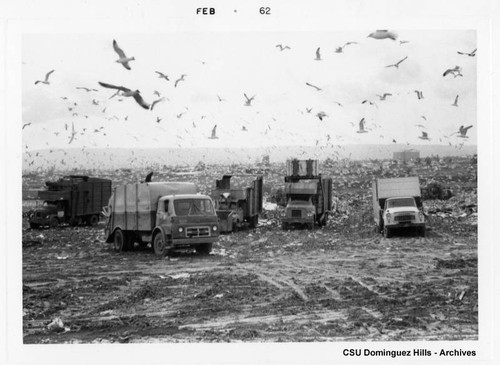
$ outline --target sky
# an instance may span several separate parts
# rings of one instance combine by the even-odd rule
[[[24,34],[22,42],[22,124],[32,123],[24,127],[22,137],[25,151],[54,148],[251,147],[265,147],[287,145],[390,144],[394,141],[411,145],[428,144],[476,144],[477,120],[477,92],[476,57],[461,55],[456,51],[471,52],[476,48],[476,32],[468,30],[413,30],[395,29],[397,40],[367,38],[372,29],[340,32],[179,32],[150,34],[112,33],[81,34],[77,33]],[[115,91],[98,86],[99,81],[138,90],[149,104],[158,99],[157,90],[165,100],[156,104],[153,110],[144,110],[130,97],[110,97]],[[115,61],[119,58],[112,46],[113,38],[129,57],[134,57],[129,71]],[[443,76],[444,71],[457,65],[462,68],[463,77]],[[468,132],[469,139],[458,138],[456,133],[461,125],[473,126]],[[33,84],[54,68],[48,84]],[[365,118],[367,133],[357,133],[361,118]],[[245,106],[245,94],[255,96],[251,106]],[[167,74],[170,82],[158,77],[155,70]],[[358,43],[345,46],[341,54],[334,51],[347,42]],[[186,74],[185,80],[173,87],[180,74]],[[208,139],[215,124],[217,139]],[[321,62],[314,59],[318,46],[322,57]],[[386,66],[405,58],[398,68]],[[414,90],[422,90],[424,98],[419,100]],[[87,92],[76,87],[94,88],[99,91]],[[425,130],[431,140],[419,139]],[[281,51],[276,44],[286,45],[291,48]],[[393,94],[382,101],[376,95]],[[328,115],[321,120],[316,115],[322,111]],[[73,125],[76,137],[69,143]],[[319,87],[322,91],[306,86],[306,82]],[[376,105],[362,104],[363,100],[373,101]],[[458,94],[458,107],[452,105]]]

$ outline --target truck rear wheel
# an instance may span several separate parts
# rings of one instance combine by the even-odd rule
[[[210,253],[212,249],[212,243],[204,243],[206,244],[201,244],[196,247],[196,251],[200,254],[205,255],[211,254]]]
[[[96,215],[91,215],[89,219],[88,218],[88,222],[89,226],[95,227],[98,223],[99,221],[99,217]]]
[[[153,242],[153,247],[155,255],[158,256],[162,257],[168,254],[170,249],[169,245],[165,240],[162,233],[160,232],[155,235]]]
[[[114,241],[114,247],[115,251],[120,252],[124,251],[125,249],[125,240],[123,232],[121,229],[117,229],[114,234],[114,238],[113,243]]]
[[[57,218],[58,217],[52,217],[51,219],[50,217],[49,223],[49,227],[52,228],[57,228],[59,226],[59,222]]]
[[[33,229],[38,229],[40,228],[40,224],[30,222],[30,228]]]
[[[256,228],[258,224],[258,215],[254,215],[256,216],[251,217],[250,222],[249,221],[250,228]]]

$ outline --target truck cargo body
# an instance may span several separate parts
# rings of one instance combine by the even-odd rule
[[[62,178],[55,182],[46,182],[48,189],[39,191],[38,194],[38,199],[44,201],[44,205],[34,211],[30,217],[30,227],[35,228],[46,225],[54,227],[61,223],[66,222],[74,225],[84,222],[91,225],[97,224],[103,207],[107,204],[111,194],[111,180],[75,175],[70,175]]]
[[[378,230],[384,233],[385,237],[390,237],[395,230],[403,228],[412,228],[418,231],[421,235],[425,235],[425,220],[422,209],[421,191],[418,177],[406,177],[402,178],[378,179],[373,181],[372,186],[373,209],[374,221]]]
[[[250,187],[239,189],[231,189],[230,182],[232,175],[224,175],[222,179],[216,181],[216,187],[211,194],[215,203],[217,215],[219,219],[220,232],[231,232],[237,228],[241,228],[245,222],[252,228],[257,226],[259,214],[262,212],[263,184],[262,176],[257,177],[257,179],[253,180]]]
[[[108,207],[108,217],[105,232],[108,242],[114,242],[116,251],[132,249],[135,242],[142,244],[152,243],[155,253],[159,255],[167,254],[171,249],[185,247],[194,247],[201,251],[210,251],[212,243],[218,240],[218,224],[212,200],[208,196],[197,194],[196,184],[180,182],[149,182],[123,185],[115,188]]]

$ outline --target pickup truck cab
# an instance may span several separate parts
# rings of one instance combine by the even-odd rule
[[[391,237],[394,230],[399,228],[414,227],[421,236],[425,236],[425,218],[423,212],[418,208],[414,198],[412,197],[399,197],[395,198],[387,198],[385,202],[383,215],[384,227],[384,237]]]

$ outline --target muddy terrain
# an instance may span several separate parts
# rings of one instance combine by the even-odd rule
[[[378,167],[350,166],[334,171],[338,199],[336,212],[325,227],[306,230],[281,231],[276,210],[265,211],[258,227],[221,236],[210,255],[202,255],[192,251],[175,252],[171,257],[157,258],[148,247],[122,253],[114,253],[112,245],[104,242],[103,221],[96,227],[62,227],[55,229],[32,230],[23,218],[23,343],[237,342],[254,342],[446,340],[476,340],[478,336],[477,189],[475,165],[466,160],[449,169],[429,166],[413,167],[423,182],[432,178],[452,189],[454,196],[447,201],[431,200],[423,201],[429,229],[425,238],[408,231],[387,240],[373,230],[369,181]],[[263,171],[267,187],[266,200],[271,201],[279,176],[279,170]],[[205,191],[220,175],[220,171],[212,171],[197,178]],[[27,176],[23,181],[23,189],[28,192],[35,185]],[[408,172],[406,166],[401,168],[399,177]],[[117,173],[114,182],[125,178]]]

